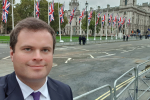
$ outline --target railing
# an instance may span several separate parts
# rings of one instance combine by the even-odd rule
[[[109,87],[110,93],[110,100],[113,100],[112,93],[112,89],[110,85],[108,84],[103,86],[102,86],[96,89],[90,91],[81,95],[74,98],[73,99],[73,100],[77,100],[88,95],[97,91],[104,88]]]
[[[136,71],[137,73],[136,73],[137,75],[136,76],[137,76],[137,81],[136,81],[136,89],[137,91],[136,94],[137,94],[137,96],[135,100],[139,100],[139,98],[141,98],[141,96],[143,96],[150,89],[150,86],[144,80],[140,78],[142,75],[144,75],[150,71],[150,68],[145,68],[144,69],[142,68],[142,71],[140,72],[139,71],[141,67],[146,67],[147,63],[150,64],[150,61],[149,60],[138,65],[137,65],[137,71]],[[138,96],[138,90],[139,90],[139,79],[141,79],[144,84],[146,84],[148,87],[147,89],[144,89],[144,92],[142,93]],[[148,62],[149,62],[149,63]],[[143,65],[144,65],[144,66]]]
[[[90,94],[104,88],[109,87],[110,91],[109,91],[103,94],[108,94],[110,93],[110,99],[111,100],[117,100],[121,95],[122,94],[127,90],[132,100],[140,100],[138,99],[142,97],[140,96],[143,96],[149,89],[150,91],[150,85],[149,85],[143,80],[141,81],[145,84],[147,84],[145,85],[149,87],[148,88],[143,90],[144,92],[140,94],[138,94],[139,88],[139,80],[141,76],[146,74],[146,73],[150,72],[150,67],[145,69],[145,68],[143,69],[142,67],[142,70],[139,74],[140,67],[143,66],[145,67],[146,64],[150,64],[150,61],[149,60],[145,62],[138,65],[136,66],[138,67],[134,67],[129,70],[122,75],[114,81],[114,88],[110,88],[112,87],[108,84],[98,88],[90,91],[74,98],[73,100],[77,100]],[[130,72],[134,72],[134,75],[130,78],[127,80],[123,82],[117,86],[117,82]],[[117,94],[116,91],[122,87],[125,86],[120,92],[120,93]],[[135,90],[134,91],[133,93],[135,94],[131,94],[129,91],[131,90]],[[133,83],[133,89],[128,89]],[[142,100],[146,100],[144,99],[142,98]],[[126,99],[122,99],[120,100],[124,100]],[[106,98],[101,99],[103,100]],[[109,95],[106,95],[108,96],[109,96]],[[148,98],[147,100],[149,100]]]
[[[119,78],[115,80],[114,85],[114,100],[118,100],[117,99],[129,86],[134,82],[135,83],[134,88],[134,94],[136,94],[136,68],[134,67],[132,68],[126,72],[121,76]],[[134,73],[135,77],[134,75],[131,79],[130,77],[131,81],[121,92],[117,95],[116,93],[117,85],[118,80],[122,79],[124,76],[130,72],[133,71],[134,71]],[[135,97],[137,95],[134,95],[134,99]]]

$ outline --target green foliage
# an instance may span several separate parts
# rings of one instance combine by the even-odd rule
[[[14,13],[14,18],[19,17],[20,17],[20,21],[21,20],[27,17],[33,17],[34,15],[34,0],[21,0],[21,3],[16,5],[16,8],[13,10],[17,12]],[[44,0],[42,0],[42,1],[43,1]],[[16,15],[16,13],[17,13],[17,14]],[[17,16],[18,15],[20,16]]]

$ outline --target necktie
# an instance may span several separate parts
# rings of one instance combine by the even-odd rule
[[[38,92],[34,92],[36,93],[32,92],[31,95],[33,96],[34,100],[40,100],[40,94],[42,93]]]

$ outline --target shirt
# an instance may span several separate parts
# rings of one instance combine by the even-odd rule
[[[41,100],[51,100],[50,97],[49,93],[48,92],[47,82],[47,78],[46,76],[46,80],[43,86],[39,89],[35,91],[21,81],[17,76],[16,74],[16,78],[21,89],[24,99],[25,100],[34,100],[32,95],[29,95],[33,92],[39,92],[37,91],[41,92],[40,99]]]

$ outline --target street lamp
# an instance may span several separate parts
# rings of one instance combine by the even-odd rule
[[[87,0],[85,4],[86,8],[86,25],[88,28],[87,23],[87,7],[88,5]],[[88,34],[87,29],[86,27],[87,37],[87,41],[88,39]]]

